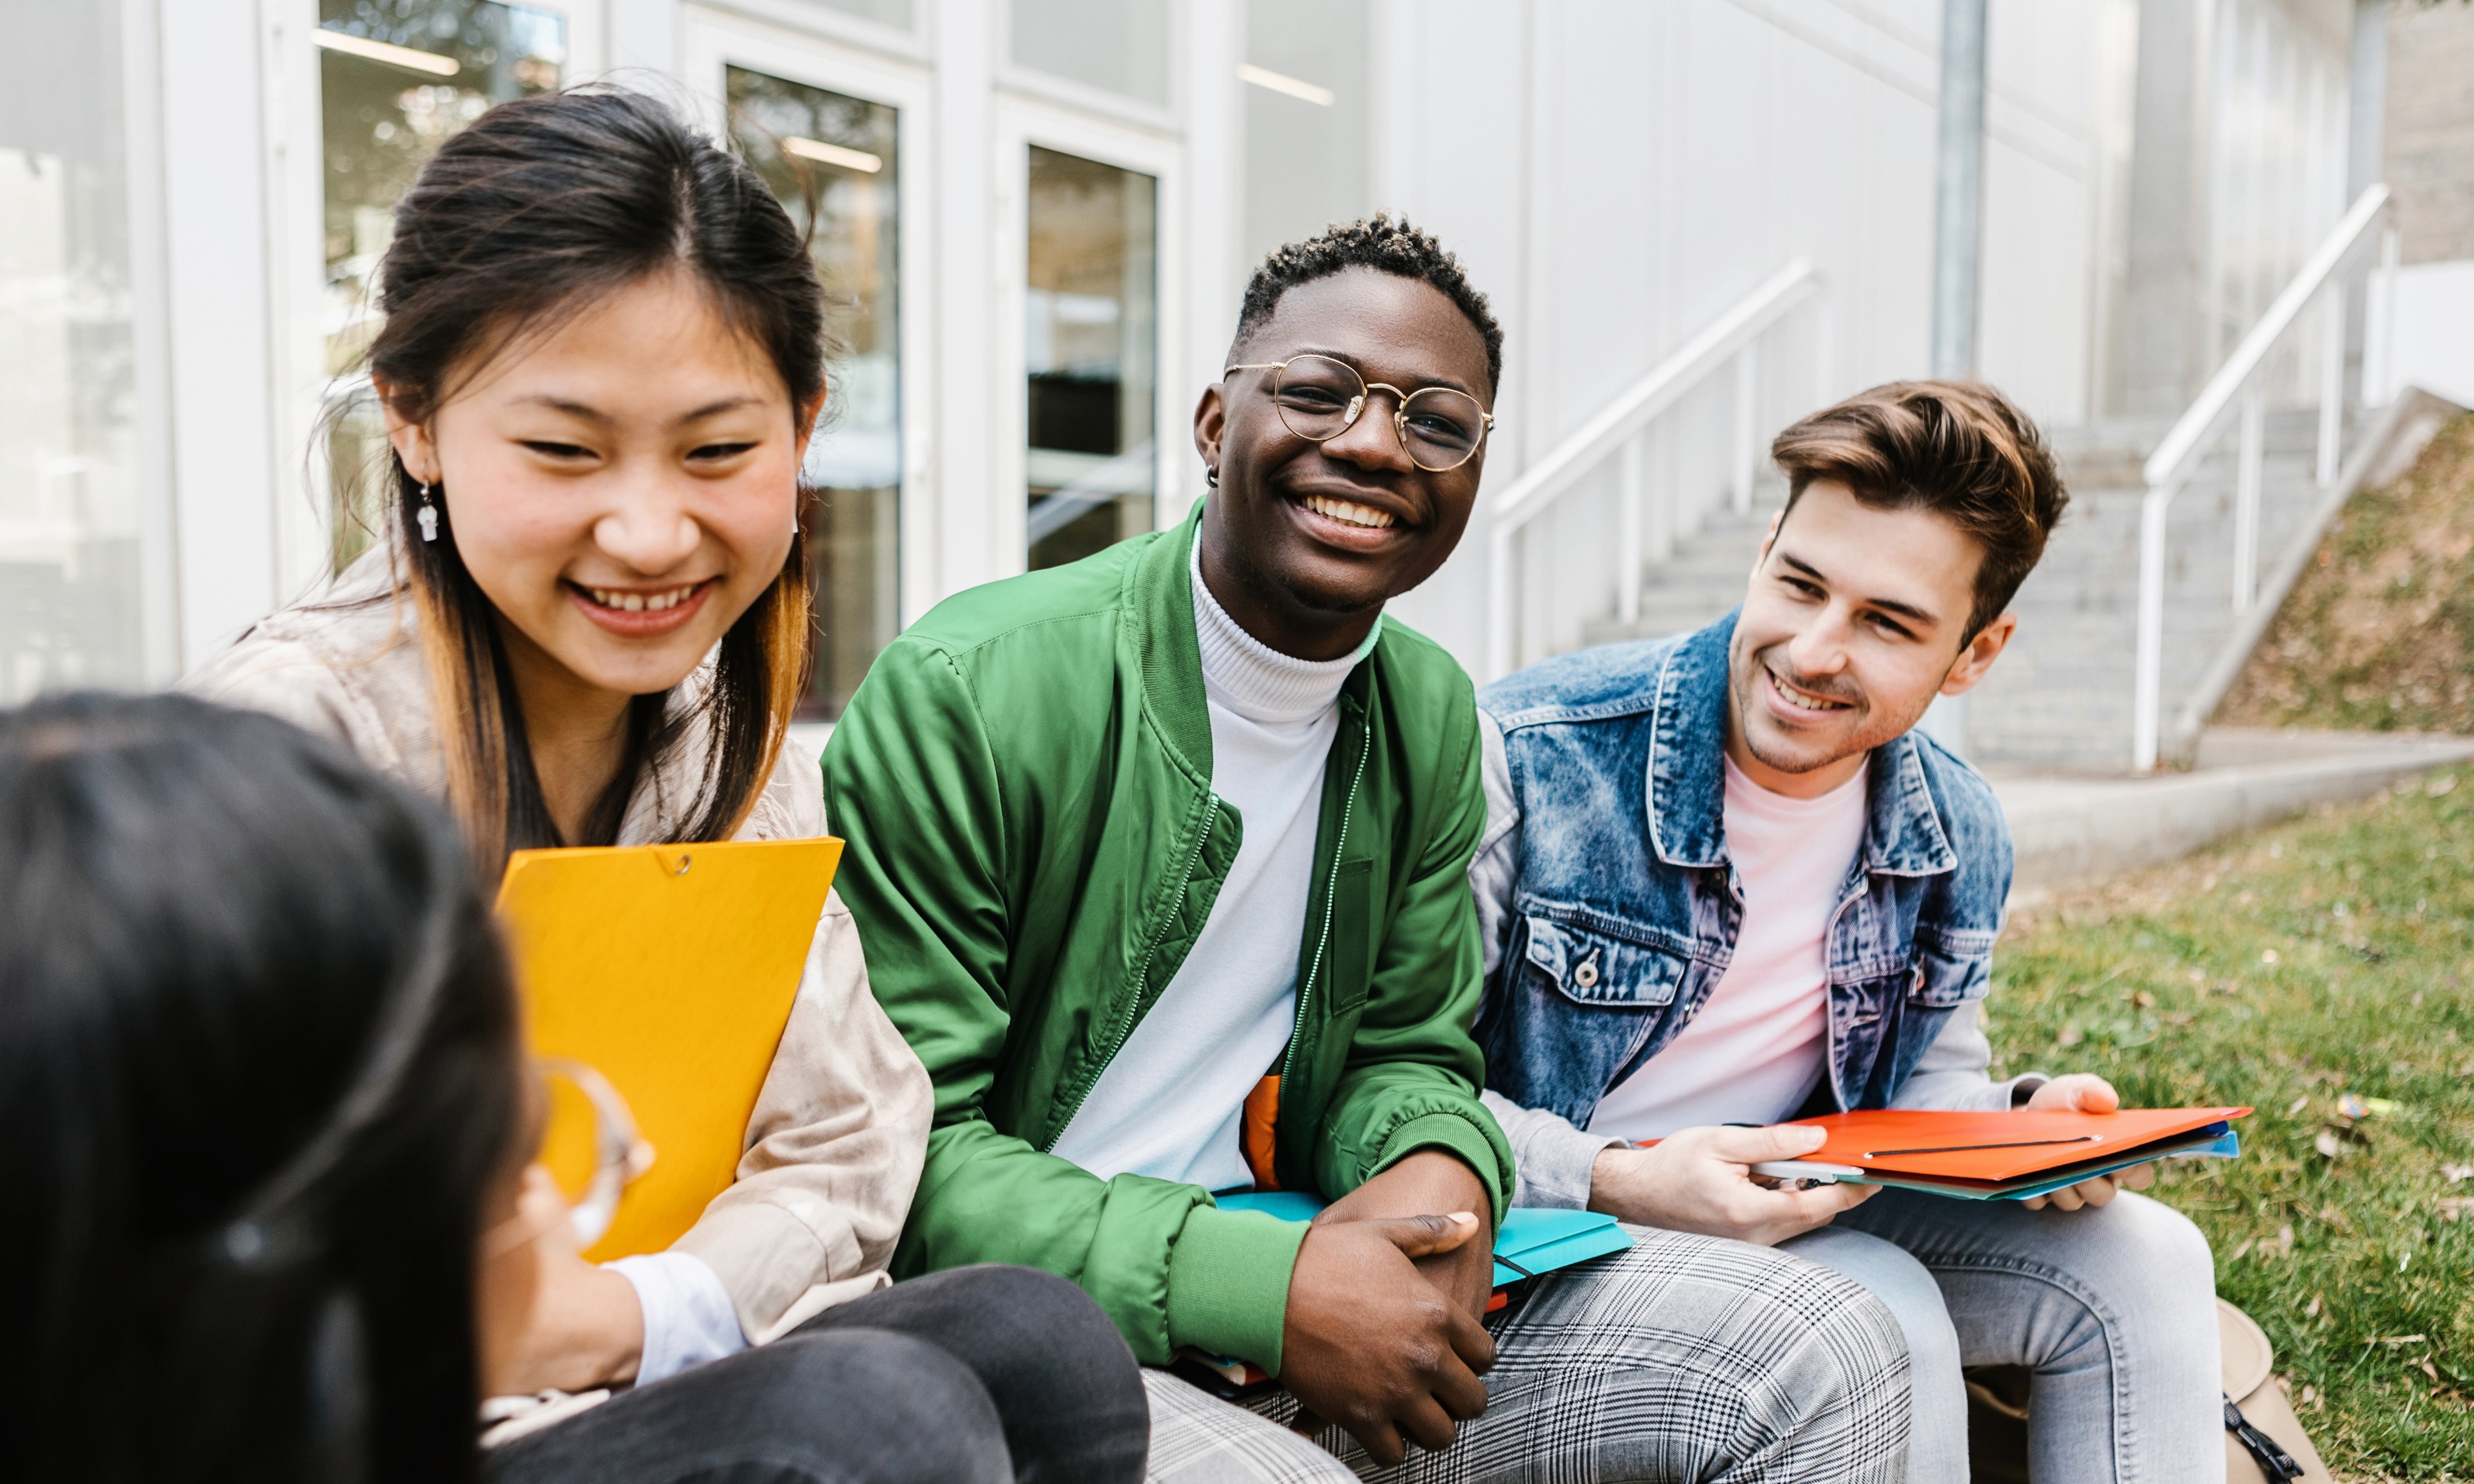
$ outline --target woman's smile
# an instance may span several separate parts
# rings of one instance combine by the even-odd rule
[[[569,596],[587,618],[605,631],[620,637],[641,638],[665,635],[691,622],[722,580],[716,577],[691,584],[675,584],[660,587],[592,586],[567,579],[562,583]]]

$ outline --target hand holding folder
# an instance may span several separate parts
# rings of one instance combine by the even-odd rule
[[[516,960],[529,1051],[590,1068],[615,1089],[651,1152],[650,1166],[620,1196],[610,1227],[584,1255],[594,1261],[663,1250],[694,1224],[710,1201],[733,1183],[751,1115],[783,1035],[842,847],[837,838],[519,851],[511,857],[497,904]],[[570,1197],[587,1185],[597,1163],[594,1111],[572,1079],[553,1085],[549,1124],[541,1155]]]
[[[2178,1157],[2235,1158],[2240,1146],[2230,1121],[2249,1113],[2248,1107],[2087,1113],[2048,1110],[1982,1113],[1914,1110],[1869,1110],[1799,1120],[1797,1125],[1822,1128],[1828,1136],[1823,1147],[1802,1158],[1753,1164],[1753,1173],[1774,1178],[1891,1185],[1966,1199],[2025,1200],[2157,1159]]]

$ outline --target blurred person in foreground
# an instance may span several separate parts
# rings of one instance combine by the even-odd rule
[[[1540,1278],[1490,1313],[1492,1234],[1512,1196],[1511,1150],[1478,1098],[1479,944],[1465,873],[1485,818],[1471,682],[1445,653],[1383,611],[1447,559],[1471,514],[1500,371],[1501,330],[1455,260],[1427,233],[1377,217],[1276,251],[1249,285],[1223,377],[1201,392],[1193,428],[1209,492],[1185,521],[1070,565],[992,584],[941,603],[877,659],[825,750],[826,801],[851,847],[842,886],[870,934],[876,992],[935,1078],[937,1123],[895,1271],[1016,1261],[1072,1277],[1104,1304],[1149,1368],[1154,1480],[1400,1479],[1895,1480],[1904,1476],[1906,1381],[1897,1328],[1877,1302],[1838,1275],[1755,1247],[1647,1233],[1635,1250]],[[1233,1404],[1165,1370],[1187,1350],[1251,1363],[1281,1385]],[[1252,1188],[1314,1192],[1331,1203],[1311,1226],[1220,1207],[1214,1193]],[[1317,1431],[1339,1459],[1281,1427]]]
[[[945,1343],[957,1315],[1020,1347],[1023,1294],[1054,1300],[1028,1318],[1071,1359],[1079,1340],[1124,1348],[1071,1286],[1035,1274],[979,1268],[854,1301],[784,1340],[601,1401],[588,1393],[485,1455],[474,1408],[520,1366],[546,1256],[572,1252],[565,1206],[530,1157],[542,1102],[523,1073],[509,970],[462,841],[438,808],[282,721],[177,697],[66,696],[0,714],[0,1173],[12,1198],[0,1244],[13,1280],[0,1290],[0,1472],[16,1479],[342,1481],[762,1479],[997,1484],[1016,1478],[998,1378]],[[1015,1383],[1065,1425],[1094,1424],[1067,1377]]]
[[[1976,1202],[1860,1185],[1774,1189],[1748,1169],[1818,1148],[1820,1130],[1768,1127],[1788,1118],[1859,1108],[2115,1110],[2117,1092],[2096,1075],[1992,1077],[1980,1012],[2011,880],[2012,846],[2002,810],[1982,778],[1916,727],[1935,696],[1961,696],[1982,681],[2017,628],[2011,603],[2068,501],[2042,435],[2004,396],[1980,383],[1923,382],[1884,385],[1800,420],[1772,449],[1791,485],[1737,610],[1695,634],[1598,648],[1548,660],[1490,686],[1481,697],[1489,821],[1472,871],[1490,983],[1480,1025],[1494,1110],[1519,1154],[1523,1203],[1593,1209],[1653,1226],[1774,1245],[1853,1276],[1891,1304],[1910,1342],[1917,1484],[1962,1482],[1969,1473],[1962,1365],[2030,1368],[2032,1474],[2044,1484],[2118,1484],[2219,1476],[2223,1466],[2212,1260],[2204,1237],[2179,1212],[2139,1196],[2147,1166],[2024,1202]]]

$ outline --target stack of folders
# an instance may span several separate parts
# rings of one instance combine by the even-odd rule
[[[1634,1243],[1611,1215],[1581,1210],[1516,1208],[1507,1213],[1494,1241],[1493,1293],[1489,1303],[1489,1312],[1506,1305],[1508,1286],[1548,1272],[1628,1249]],[[1269,1383],[1267,1373],[1245,1361],[1188,1349],[1178,1370],[1224,1397],[1249,1393]],[[1310,1194],[1281,1191],[1223,1194],[1214,1198],[1222,1209],[1260,1211],[1285,1221],[1309,1222],[1327,1203]]]
[[[1756,1175],[1807,1184],[1860,1183],[1912,1189],[1964,1199],[2025,1200],[2139,1164],[2169,1158],[2235,1158],[2241,1149],[2231,1120],[2248,1114],[2248,1107],[2089,1113],[2048,1111],[1976,1113],[1910,1110],[1861,1111],[1797,1121],[1828,1133],[1823,1148],[1796,1160],[1753,1164]]]

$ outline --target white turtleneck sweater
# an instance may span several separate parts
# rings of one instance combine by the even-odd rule
[[[1244,821],[1240,850],[1202,930],[1176,973],[1106,1067],[1054,1146],[1054,1152],[1103,1177],[1131,1173],[1222,1190],[1252,1185],[1241,1144],[1243,1100],[1283,1054],[1296,1019],[1296,983],[1326,761],[1339,729],[1338,697],[1346,679],[1377,640],[1380,621],[1356,653],[1333,661],[1307,661],[1272,651],[1245,632],[1215,600],[1200,574],[1199,546],[1191,582],[1213,750],[1212,791]]]

